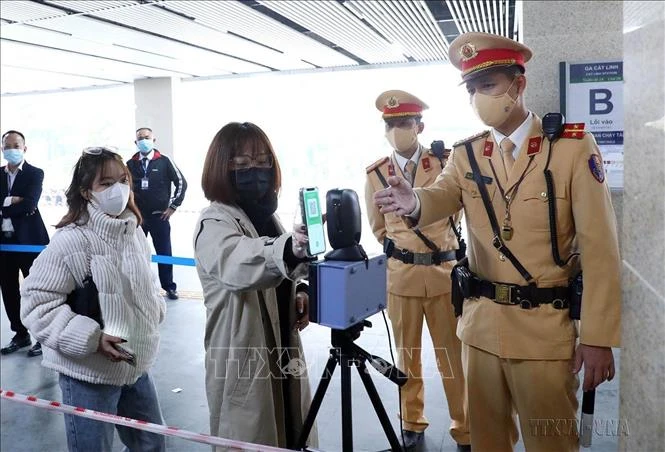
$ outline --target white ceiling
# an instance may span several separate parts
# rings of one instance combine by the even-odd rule
[[[449,42],[463,31],[488,31],[514,38],[519,36],[520,25],[515,18],[515,0],[454,0],[436,1],[414,0],[237,0],[211,1],[163,0],[114,0],[110,1],[64,0],[1,0],[0,5],[0,91],[3,95],[127,83],[139,78],[172,76],[186,79],[272,71],[299,70],[397,63],[446,61]]]

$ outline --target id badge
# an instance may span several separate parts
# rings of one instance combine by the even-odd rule
[[[149,182],[148,178],[142,178],[141,181],[141,190],[147,190],[149,187]]]

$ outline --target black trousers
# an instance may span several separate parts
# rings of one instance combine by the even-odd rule
[[[28,331],[21,321],[20,314],[20,304],[19,271],[22,273],[24,278],[28,276],[32,264],[38,255],[37,253],[7,252],[0,251],[0,287],[2,295],[4,307],[12,329],[17,335],[27,335]],[[15,238],[6,238],[2,237],[2,245],[19,244]]]
[[[157,255],[172,256],[172,251],[170,233],[171,230],[169,221],[160,219],[162,214],[144,215],[142,227],[146,236],[150,234]],[[176,290],[176,285],[173,280],[173,265],[167,264],[158,264],[158,272],[161,286],[165,291]]]

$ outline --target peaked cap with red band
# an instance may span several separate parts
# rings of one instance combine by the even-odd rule
[[[386,119],[399,117],[422,116],[422,111],[428,108],[428,105],[415,96],[407,92],[400,90],[390,90],[382,93],[378,96],[375,102],[376,108],[383,113],[383,118]]]
[[[530,60],[532,52],[528,47],[516,41],[502,36],[486,33],[472,32],[459,35],[449,46],[449,58],[451,63],[462,72],[463,83],[478,76],[487,70],[502,67],[506,67],[514,65],[520,66],[524,71],[526,62]]]

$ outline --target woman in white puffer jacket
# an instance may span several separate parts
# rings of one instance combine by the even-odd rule
[[[154,385],[148,371],[154,362],[159,346],[159,323],[164,319],[165,303],[159,292],[159,285],[150,267],[150,249],[144,234],[139,227],[141,216],[133,201],[130,175],[120,155],[107,148],[87,148],[77,163],[71,184],[67,191],[68,212],[56,227],[57,231],[50,244],[35,261],[21,289],[22,301],[21,318],[43,345],[43,366],[59,371],[64,403],[156,423],[163,423]],[[112,450],[113,425],[89,420],[78,416],[64,415],[69,451]],[[91,273],[98,290],[103,328],[94,319],[73,313],[66,301],[67,297]],[[117,427],[121,440],[130,450],[162,451],[166,448],[163,436],[125,427]],[[132,361],[117,346],[128,348],[134,352],[136,358]]]

